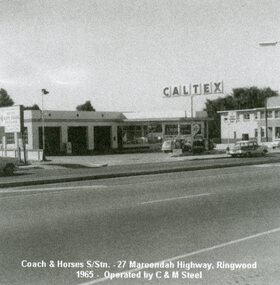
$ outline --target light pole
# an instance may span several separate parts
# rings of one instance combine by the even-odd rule
[[[193,102],[194,96],[200,95],[198,94],[192,94],[190,95],[191,97],[191,146],[193,146],[194,136],[194,125],[196,125],[192,122],[194,122],[194,111]]]
[[[43,160],[46,160],[45,155],[45,131],[44,114],[44,95],[47,95],[49,92],[45,89],[40,90],[42,91],[42,105],[41,109],[42,108],[41,112],[42,120],[42,140],[43,156]]]
[[[265,113],[265,130],[266,138],[266,142],[268,142],[268,124],[267,107],[267,98],[265,98],[265,105],[264,109]],[[264,47],[276,46],[276,45],[280,43],[279,41],[275,41],[277,42],[265,42],[259,43],[259,46]]]
[[[191,94],[191,150],[193,150],[193,96],[195,95]]]

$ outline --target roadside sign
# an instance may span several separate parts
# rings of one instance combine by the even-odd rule
[[[6,133],[10,133],[21,132],[23,131],[23,108],[22,104],[17,106],[7,107],[1,107],[0,110],[0,126],[4,127]]]
[[[200,129],[200,125],[196,123],[192,125],[194,126],[192,128],[193,134],[194,136],[199,133]]]
[[[229,112],[228,115],[228,120],[231,124],[232,123],[236,122],[236,113],[234,112]]]

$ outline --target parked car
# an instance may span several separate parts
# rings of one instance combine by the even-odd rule
[[[245,156],[250,157],[248,156],[265,155],[267,152],[268,151],[267,146],[259,145],[258,145],[256,141],[238,141],[234,146],[229,149],[229,153],[232,157]]]
[[[205,150],[205,146],[204,141],[203,139],[194,139],[193,144],[193,146],[189,140],[182,138],[175,138],[174,140],[170,139],[163,142],[162,147],[162,151],[165,152],[172,152],[174,148],[175,149],[182,149],[182,152],[191,152],[191,151],[195,153],[202,152]]]
[[[0,157],[0,173],[3,173],[5,175],[12,175],[17,167],[19,162],[17,158],[7,157]]]
[[[273,149],[278,148],[280,148],[280,138],[276,138],[272,141],[271,145]]]

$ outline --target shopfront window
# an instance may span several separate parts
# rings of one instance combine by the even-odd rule
[[[153,123],[155,124],[149,124],[148,128],[149,132],[158,133],[162,133],[162,125],[160,124]]]
[[[168,125],[165,125],[165,134],[168,135],[178,135],[178,126],[179,125],[175,124],[170,125],[172,124]]]
[[[180,134],[183,135],[190,135],[191,133],[191,125],[189,124],[185,125],[180,125]]]
[[[149,144],[160,143],[162,142],[162,124],[152,123],[148,125],[148,129],[147,140]]]
[[[124,126],[123,129],[123,143],[126,144],[138,144],[136,143],[142,139],[140,139],[142,136],[142,131],[141,126]]]
[[[122,129],[122,137],[123,145],[132,145],[161,143],[162,141],[162,125],[157,123],[153,124],[153,123],[148,124],[144,125],[131,125],[123,126]]]

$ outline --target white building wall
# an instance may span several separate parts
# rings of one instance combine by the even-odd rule
[[[39,126],[41,126],[41,122],[40,124],[38,123],[33,123],[32,126],[33,138],[32,136],[33,149],[39,149]]]
[[[244,114],[239,114],[239,119],[237,119],[233,122],[230,122],[227,114],[222,114],[221,117],[221,137],[222,143],[226,143],[229,139],[230,142],[241,140],[243,134],[248,134],[250,139],[255,138],[255,130],[258,129],[258,124],[254,117],[254,113],[253,111],[250,115],[250,119],[249,120],[244,118]],[[236,111],[235,113],[235,117],[238,118],[237,113]]]
[[[38,150],[38,147],[34,147],[34,135],[35,135],[33,131],[33,127],[31,122],[27,122],[23,125],[26,127],[27,127],[27,131],[28,141],[26,144],[26,148],[29,149],[35,149],[37,148]]]
[[[87,127],[88,140],[87,143],[89,150],[94,150],[94,126],[108,126],[112,127],[111,140],[111,147],[115,149],[118,147],[117,136],[117,127],[119,124],[115,122],[84,122],[80,121],[72,122],[66,122],[60,121],[62,122],[51,121],[45,120],[45,127],[61,127],[61,144],[60,148],[62,151],[65,147],[65,145],[68,141],[68,127],[76,127],[80,126],[83,127]],[[27,146],[28,149],[39,149],[39,128],[42,127],[41,122],[28,122],[24,124],[28,127],[29,135],[29,139],[28,137],[29,142]],[[115,141],[114,139],[115,136]]]

